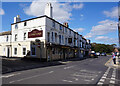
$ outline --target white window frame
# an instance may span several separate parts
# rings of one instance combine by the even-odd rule
[[[36,56],[36,46],[35,45],[31,45],[31,56]],[[32,55],[32,47],[35,47],[35,55]]]

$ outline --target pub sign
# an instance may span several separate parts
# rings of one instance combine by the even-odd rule
[[[35,29],[30,32],[28,32],[28,38],[32,38],[41,37],[43,36],[43,30],[39,30]]]

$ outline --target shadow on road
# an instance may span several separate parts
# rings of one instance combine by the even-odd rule
[[[73,58],[65,60],[61,60],[49,62],[41,62],[40,59],[34,59],[36,58],[32,59],[23,59],[16,57],[18,58],[4,58],[6,57],[2,58],[2,74],[4,74],[12,72],[20,71],[33,69],[38,68],[49,67],[53,66],[66,65],[66,63],[64,62],[71,61],[79,61],[87,58]]]

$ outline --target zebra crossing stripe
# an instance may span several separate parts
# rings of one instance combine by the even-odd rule
[[[115,84],[115,80],[116,74],[116,69],[114,68],[112,75],[110,82],[110,84]]]

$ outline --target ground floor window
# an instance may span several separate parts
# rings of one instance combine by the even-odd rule
[[[31,55],[36,55],[36,48],[37,47],[33,46],[31,48]]]
[[[23,48],[23,55],[26,55],[26,48]]]
[[[14,55],[17,55],[17,48],[14,48]]]

